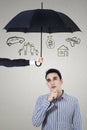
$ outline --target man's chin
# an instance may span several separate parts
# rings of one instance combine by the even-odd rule
[[[59,91],[55,88],[51,88],[51,92],[56,92]]]

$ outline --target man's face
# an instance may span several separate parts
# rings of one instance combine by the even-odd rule
[[[56,73],[49,73],[46,78],[47,84],[51,92],[56,92],[54,91],[60,92],[62,90],[61,86],[63,82],[63,80],[59,78],[58,74]]]

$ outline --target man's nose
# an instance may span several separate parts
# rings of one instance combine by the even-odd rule
[[[51,84],[54,84],[54,80],[51,80]]]

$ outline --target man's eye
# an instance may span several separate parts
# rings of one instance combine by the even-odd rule
[[[47,82],[50,82],[52,80],[48,79],[47,78]]]
[[[55,77],[54,76],[53,80],[57,80],[59,78]]]

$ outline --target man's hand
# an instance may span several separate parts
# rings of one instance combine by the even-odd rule
[[[35,59],[36,63],[43,63],[43,58],[41,57],[39,57]]]
[[[56,100],[58,95],[57,91],[54,91],[50,93],[48,97],[48,101],[50,102],[54,100],[55,98]]]

